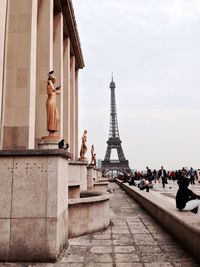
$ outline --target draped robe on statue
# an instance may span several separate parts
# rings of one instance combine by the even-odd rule
[[[60,119],[58,110],[56,104],[56,95],[60,93],[58,91],[57,93],[54,87],[52,82],[50,81],[48,81],[47,86],[47,91],[48,97],[46,102],[47,116],[47,130],[51,133],[57,132],[59,127],[59,121]]]

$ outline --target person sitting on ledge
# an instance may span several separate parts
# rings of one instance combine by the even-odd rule
[[[143,178],[142,180],[141,178],[139,185],[138,183],[138,187],[141,191],[142,190],[146,189],[146,192],[149,192],[150,184],[149,180],[147,178]]]
[[[200,196],[195,194],[192,190],[188,189],[189,184],[190,182],[188,178],[183,178],[178,181],[179,188],[176,195],[176,208],[181,211],[190,211],[199,215],[200,215]]]

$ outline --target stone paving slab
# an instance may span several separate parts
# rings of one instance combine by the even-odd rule
[[[183,248],[152,218],[131,198],[116,184],[112,183],[111,186],[114,191],[110,201],[111,217],[111,223],[108,229],[95,233],[71,239],[69,239],[69,246],[64,250],[56,263],[40,263],[36,264],[24,263],[1,263],[0,267],[196,267],[200,266],[200,262],[198,262]]]

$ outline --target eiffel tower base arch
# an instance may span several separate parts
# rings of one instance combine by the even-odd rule
[[[133,173],[129,166],[129,164],[128,160],[121,161],[115,160],[105,160],[101,162],[103,163],[102,164],[101,171],[102,169],[102,174],[105,175],[109,172],[112,171],[117,171],[121,172],[126,175],[132,177],[133,175]]]

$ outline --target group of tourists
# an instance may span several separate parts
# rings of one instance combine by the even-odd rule
[[[148,167],[146,167],[146,171],[135,171],[133,177],[135,181],[138,180],[146,179],[147,180],[150,182],[154,181],[155,183],[158,182],[162,182],[163,187],[165,187],[165,183],[166,185],[168,180],[169,179],[174,181],[177,180],[177,181],[184,177],[188,178],[190,183],[193,184],[195,184],[195,182],[199,182],[200,184],[200,169],[198,169],[196,170],[191,167],[188,171],[187,169],[183,167],[182,169],[177,170],[167,171],[161,166],[162,167],[158,170],[154,169],[155,170],[152,170]]]
[[[196,194],[190,189],[188,188],[189,184],[195,184],[195,182],[200,183],[200,169],[195,170],[191,167],[188,171],[185,167],[180,170],[172,171],[166,171],[163,166],[158,170],[152,170],[147,166],[145,172],[135,172],[133,177],[128,181],[129,185],[133,185],[137,186],[141,190],[146,190],[148,193],[150,188],[153,188],[153,184],[157,182],[161,182],[164,189],[166,184],[168,184],[168,179],[172,180],[176,180],[179,187],[176,196],[176,208],[181,211],[190,211],[199,215],[200,215],[200,196]],[[136,185],[136,180],[138,182]]]

